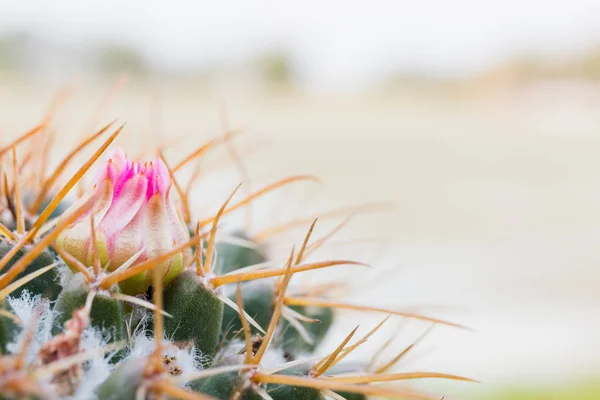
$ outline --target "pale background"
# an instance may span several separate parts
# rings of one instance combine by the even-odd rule
[[[59,89],[71,84],[77,90],[60,111],[58,143],[69,147],[92,118],[97,126],[114,118],[128,122],[127,136],[119,140],[130,148],[186,136],[167,154],[174,160],[221,131],[218,112],[225,104],[232,126],[246,128],[239,143],[256,185],[293,173],[314,173],[325,181],[312,208],[326,210],[340,205],[389,200],[396,205],[391,212],[360,216],[347,227],[347,236],[368,239],[350,253],[384,271],[401,268],[378,287],[359,298],[377,305],[411,306],[470,325],[475,333],[439,328],[404,369],[439,370],[478,378],[482,384],[431,384],[451,396],[480,399],[512,390],[534,392],[528,397],[514,393],[497,398],[600,398],[600,390],[591,388],[600,377],[600,250],[600,160],[600,4],[596,1],[356,1],[302,2],[299,6],[264,0],[256,2],[108,1],[92,8],[91,2],[0,2],[0,144],[36,124]],[[353,315],[327,343],[331,346],[360,320],[364,331],[380,320],[378,316]],[[223,185],[219,173],[209,180],[222,200],[236,178]],[[121,80],[120,91],[96,119],[94,111]],[[408,326],[394,351],[415,337],[418,327]],[[208,183],[197,192],[199,198],[213,194]],[[215,172],[231,165],[215,159]],[[296,199],[302,212],[304,196]]]

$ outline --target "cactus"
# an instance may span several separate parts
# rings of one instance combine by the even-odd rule
[[[187,192],[178,182],[180,169],[216,146],[231,141],[231,133],[210,141],[171,168],[162,154],[147,163],[130,160],[122,149],[116,149],[98,169],[92,185],[74,203],[66,197],[92,166],[101,157],[124,127],[116,128],[96,151],[72,176],[65,180],[65,167],[84,148],[113,129],[111,123],[87,138],[64,158],[61,166],[35,185],[20,178],[29,171],[19,168],[18,151],[30,138],[46,134],[43,123],[0,149],[2,161],[12,161],[12,169],[0,191],[0,399],[57,398],[115,400],[137,398],[319,400],[327,398],[365,399],[371,396],[394,398],[436,398],[395,385],[382,386],[377,383],[427,378],[440,378],[469,381],[461,376],[429,372],[401,373],[389,372],[417,342],[386,363],[348,363],[346,357],[375,334],[390,317],[420,319],[435,325],[461,326],[450,322],[399,310],[355,304],[333,298],[327,288],[302,288],[292,285],[292,277],[325,267],[362,268],[363,263],[345,259],[306,261],[309,256],[326,242],[327,237],[310,242],[316,219],[296,252],[293,248],[286,261],[269,252],[266,238],[278,241],[278,233],[296,224],[272,228],[269,233],[253,233],[251,229],[231,231],[222,236],[219,221],[269,192],[298,181],[313,180],[310,176],[296,176],[279,180],[233,203],[237,189],[224,201],[216,214],[196,219]],[[387,314],[387,318],[357,340],[358,326],[334,349],[322,349],[323,338],[335,331],[336,309]],[[47,312],[43,313],[39,304],[46,304]]]
[[[12,296],[20,296],[24,290],[34,294],[38,294],[51,300],[56,300],[62,289],[58,272],[58,268],[53,268],[52,270],[31,281],[12,292]],[[61,263],[63,262],[50,251],[46,249],[35,259],[29,263],[27,267],[22,272],[17,275],[16,279],[22,278],[43,268],[51,265],[55,263]],[[30,246],[27,245],[17,251],[14,257],[10,258],[6,265],[9,268],[17,262],[27,251]],[[4,257],[15,246],[9,242],[2,242],[0,245],[0,257]]]
[[[65,285],[54,306],[54,311],[56,312],[55,323],[53,327],[53,333],[58,335],[64,325],[71,317],[74,311],[84,307],[89,296],[94,296],[91,307],[90,313],[90,317],[93,327],[107,333],[113,341],[124,340],[126,332],[126,321],[123,303],[111,296],[116,292],[118,293],[118,288],[113,288],[111,292],[106,293],[102,292],[96,294],[90,289],[81,273],[77,273]]]
[[[224,305],[214,293],[199,282],[196,275],[191,271],[185,271],[173,281],[165,291],[165,310],[173,317],[166,319],[165,330],[168,336],[177,341],[193,341],[198,349],[202,354],[210,356],[214,355],[218,342],[223,316]]]

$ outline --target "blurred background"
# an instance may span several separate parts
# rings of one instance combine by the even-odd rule
[[[72,91],[62,110],[57,142],[70,147],[81,131],[116,118],[127,121],[133,147],[173,140],[172,157],[189,152],[190,144],[179,138],[194,138],[193,147],[223,130],[223,110],[227,109],[228,123],[244,129],[242,151],[254,179],[267,181],[297,172],[315,173],[325,181],[317,205],[324,210],[348,204],[389,200],[396,206],[389,212],[360,217],[346,228],[368,248],[362,259],[376,258],[389,273],[375,290],[363,293],[374,304],[417,307],[471,326],[475,332],[438,328],[424,344],[425,349],[406,368],[463,374],[483,381],[479,384],[432,384],[449,398],[483,399],[600,399],[600,207],[600,2],[594,0],[414,1],[306,1],[293,3],[266,0],[203,2],[167,1],[105,1],[100,5],[82,1],[38,1],[0,2],[0,141],[29,129],[45,114],[59,92]],[[365,316],[365,328],[379,319]],[[369,237],[385,246],[369,247]],[[353,327],[351,320],[340,335]]]

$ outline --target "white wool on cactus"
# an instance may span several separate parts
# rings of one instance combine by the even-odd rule
[[[22,323],[23,328],[13,341],[7,345],[7,350],[13,354],[17,353],[19,349],[25,334],[34,328],[33,340],[28,350],[26,361],[29,363],[37,362],[37,356],[43,344],[50,340],[52,336],[51,332],[55,315],[54,311],[51,309],[49,301],[38,296],[33,296],[27,291],[23,291],[20,298],[8,297],[7,299],[8,303],[13,309],[16,315]]]
[[[110,354],[104,357],[95,357],[88,361],[84,367],[84,374],[75,393],[70,399],[75,400],[96,400],[97,396],[93,392],[105,381],[115,367],[110,362]],[[87,350],[101,348],[109,344],[108,340],[101,332],[93,328],[89,327],[84,330],[81,345],[82,349]]]
[[[196,350],[194,346],[182,347],[177,346],[167,338],[163,338],[162,344],[163,348],[164,361],[167,367],[167,371],[173,375],[190,374],[202,370],[201,364],[202,360],[196,354]],[[137,330],[132,338],[131,350],[128,358],[144,358],[150,356],[154,351],[156,347],[156,343],[153,337],[148,336],[146,330]]]

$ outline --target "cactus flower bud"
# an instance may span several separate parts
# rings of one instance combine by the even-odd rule
[[[122,149],[117,149],[97,173],[92,195],[96,201],[91,211],[62,232],[57,241],[57,245],[87,265],[92,265],[93,253],[90,219],[93,217],[96,239],[101,265],[112,272],[141,251],[136,264],[160,255],[189,240],[189,233],[178,209],[170,196],[171,182],[169,171],[163,161],[159,157],[154,161],[144,163],[130,160]],[[163,275],[165,285],[177,276],[192,259],[191,249],[186,249],[156,267]],[[142,272],[120,283],[122,291],[129,294],[137,294],[146,290],[152,283],[152,272]]]

